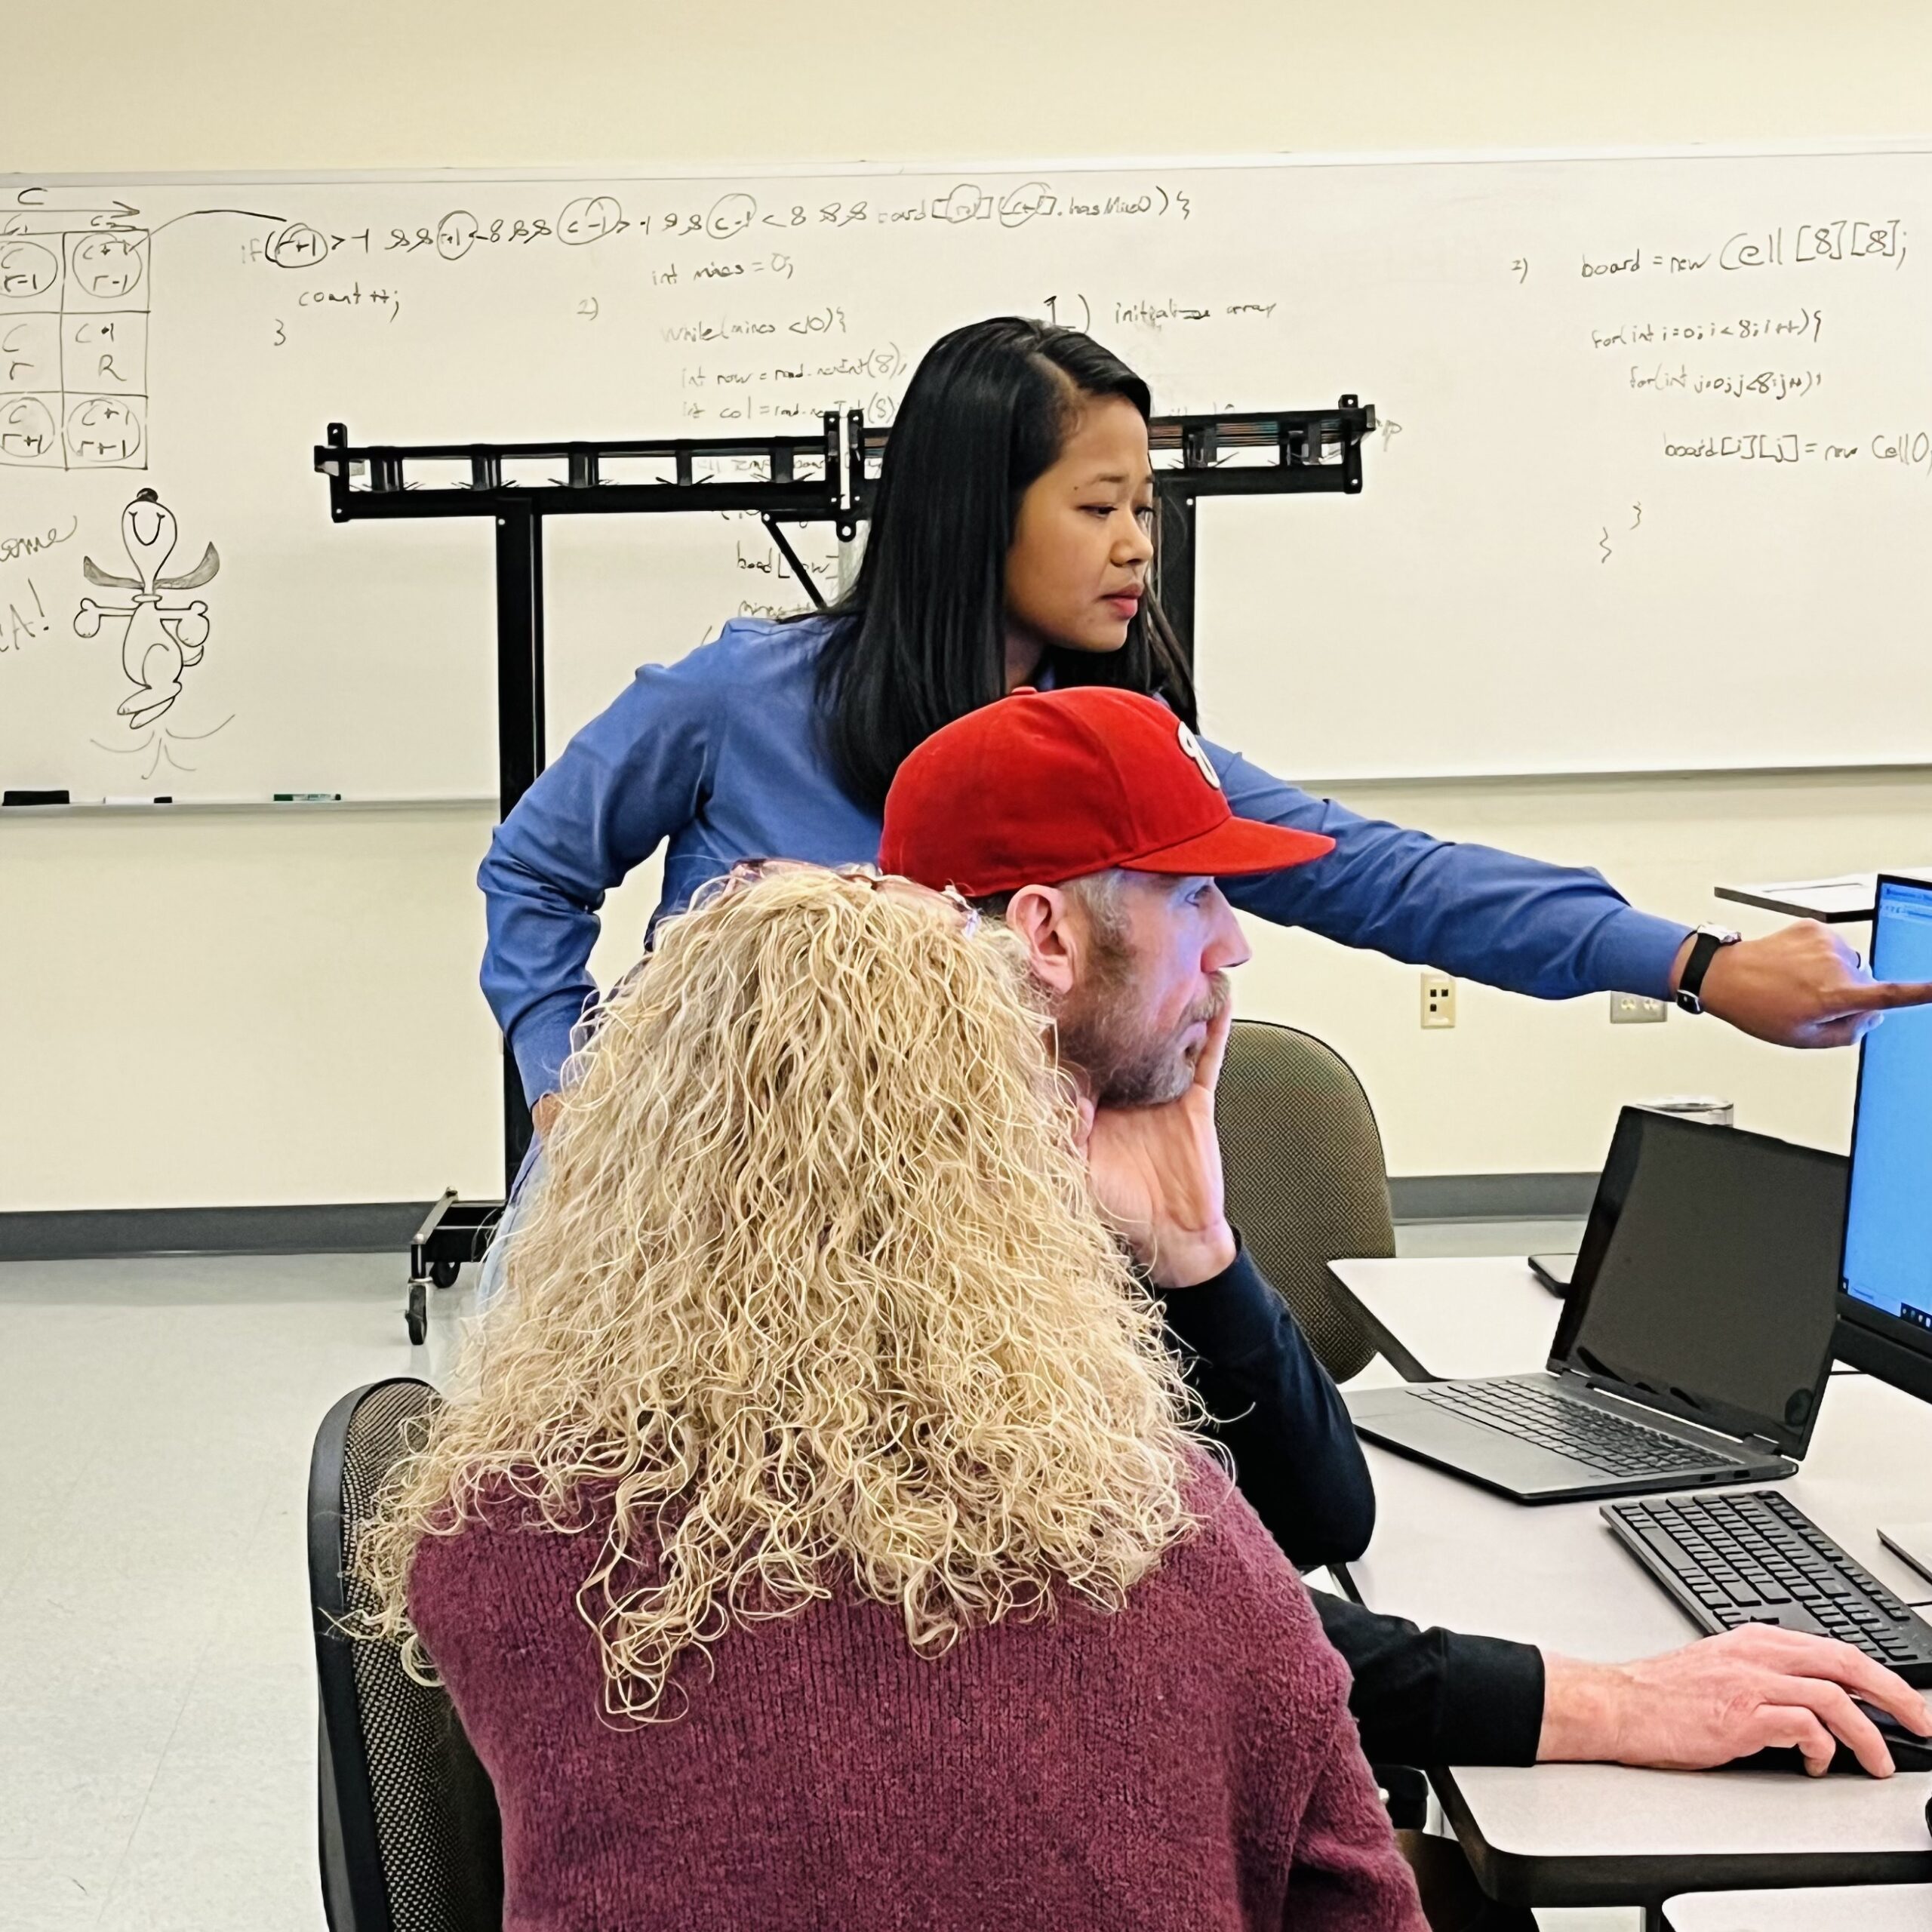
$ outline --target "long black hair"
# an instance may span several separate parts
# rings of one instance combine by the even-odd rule
[[[867,544],[854,583],[837,604],[817,669],[817,693],[828,752],[841,784],[855,801],[878,809],[901,761],[935,730],[1005,694],[1004,568],[1023,491],[1055,461],[1084,400],[1121,396],[1149,419],[1150,392],[1138,375],[1084,333],[1015,317],[997,317],[955,331],[934,343],[915,369],[893,425],[874,496]],[[1198,723],[1193,682],[1184,652],[1152,595],[1144,598],[1119,651],[1100,653],[1050,648],[1047,660],[1056,685],[1103,684],[1161,696],[1191,728]]]

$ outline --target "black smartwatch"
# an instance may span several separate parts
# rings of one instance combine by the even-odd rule
[[[1708,925],[1697,928],[1675,996],[1678,1007],[1694,1016],[1705,1011],[1700,995],[1702,986],[1712,960],[1722,948],[1740,943],[1742,935],[1736,931]]]

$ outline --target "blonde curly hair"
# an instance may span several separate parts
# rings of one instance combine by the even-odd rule
[[[377,1600],[370,1632],[402,1640],[413,1672],[429,1675],[406,1608],[415,1549],[509,1500],[558,1532],[603,1532],[577,1602],[601,1647],[607,1713],[639,1721],[677,1715],[674,1667],[740,1625],[798,1613],[841,1583],[900,1611],[913,1649],[937,1656],[974,1626],[1051,1611],[1060,1587],[1109,1610],[1192,1525],[1183,1498],[1195,1411],[1162,1340],[1161,1315],[1101,1221],[1076,1139],[1076,1108],[1016,940],[995,921],[971,931],[955,906],[915,887],[794,866],[717,891],[671,921],[581,1038],[545,1148],[546,1174],[508,1247],[506,1291],[469,1338],[458,1386],[389,1486],[356,1564]]]

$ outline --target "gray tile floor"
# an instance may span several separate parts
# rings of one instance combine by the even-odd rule
[[[1469,1256],[1574,1252],[1580,1243],[1584,1224],[1580,1220],[1506,1222],[1469,1220],[1406,1224],[1397,1229],[1398,1251],[1404,1256]]]
[[[412,1352],[401,1327],[400,1263],[393,1256],[187,1258],[0,1265],[0,1463],[7,1474],[0,1545],[0,1932],[316,1932],[324,1924],[315,1876],[313,1675],[306,1583],[304,1497],[309,1442],[327,1407],[350,1387],[391,1374],[440,1374],[454,1347],[466,1292],[435,1297],[429,1347]],[[1467,1223],[1404,1229],[1404,1252],[1480,1253],[1574,1246],[1575,1227]],[[1567,1932],[1623,1932],[1631,1915],[1552,1913],[1545,1923]]]
[[[315,1874],[312,1656],[306,1623],[303,1515],[307,1454],[315,1426],[334,1397],[363,1381],[411,1369],[393,1257],[330,1256],[298,1258],[179,1257],[112,1263],[12,1263],[0,1268],[0,1451],[8,1500],[0,1523],[0,1927],[10,1932],[111,1927],[116,1932],[254,1932],[323,1924]]]

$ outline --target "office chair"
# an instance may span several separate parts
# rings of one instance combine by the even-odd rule
[[[1393,1256],[1393,1227],[1383,1150],[1373,1110],[1358,1079],[1338,1054],[1315,1037],[1281,1024],[1238,1019],[1233,1023],[1217,1095],[1217,1122],[1224,1164],[1227,1211],[1262,1272],[1287,1303],[1317,1355],[1338,1383],[1359,1373],[1376,1352],[1367,1332],[1342,1302],[1325,1269],[1332,1259]]]
[[[1234,1020],[1217,1093],[1217,1125],[1223,1155],[1227,1211],[1263,1274],[1286,1301],[1317,1355],[1337,1382],[1357,1374],[1376,1353],[1373,1341],[1344,1305],[1326,1269],[1331,1259],[1392,1257],[1395,1250],[1384,1154],[1373,1110],[1358,1079],[1337,1052],[1312,1035],[1275,1023]],[[1428,1783],[1413,1767],[1374,1766],[1392,1824],[1400,1829],[1421,1831],[1427,1817]]]
[[[319,1833],[322,1890],[330,1932],[500,1932],[503,1893],[500,1821],[494,1794],[443,1690],[420,1686],[405,1673],[395,1647],[342,1635],[336,1620],[368,1603],[366,1589],[344,1572],[349,1554],[387,1475],[408,1446],[405,1431],[438,1399],[426,1383],[398,1377],[354,1390],[334,1405],[318,1432],[312,1457],[309,1501],[309,1574],[319,1685]]]

